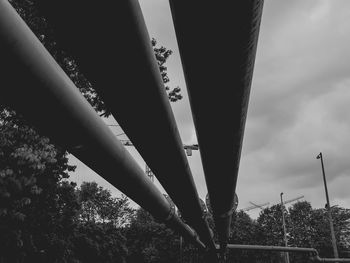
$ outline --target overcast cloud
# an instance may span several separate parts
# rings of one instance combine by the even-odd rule
[[[350,104],[350,0],[265,0],[250,100],[237,188],[239,199],[239,208],[250,206],[249,201],[260,203],[270,202],[272,204],[278,202],[280,192],[284,192],[285,199],[293,198],[301,195],[315,207],[324,207],[325,200],[320,161],[315,159],[319,152],[323,151],[331,205],[350,207],[350,167],[349,163],[350,151],[350,118],[349,114]],[[155,37],[159,43],[174,51],[167,64],[172,86],[180,86],[185,99],[172,105],[184,143],[197,143],[189,107],[183,74],[168,4],[167,0],[140,0],[141,5],[151,37]],[[204,199],[206,192],[205,182],[198,151],[189,159],[200,197]],[[89,169],[80,163],[75,177],[80,182],[84,180],[94,180],[101,182]],[[129,149],[143,167],[143,162],[134,149]],[[219,143],[221,139],[219,130],[212,138]],[[249,213],[255,218],[259,210],[253,210]]]

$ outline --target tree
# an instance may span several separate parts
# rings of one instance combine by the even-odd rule
[[[334,222],[335,231],[336,235],[337,243],[340,252],[340,256],[349,256],[349,253],[342,253],[350,250],[350,209],[348,209],[336,206],[333,206],[331,209],[332,213],[332,217]]]
[[[301,202],[297,202],[289,209],[290,221],[291,225],[290,232],[290,236],[289,241],[290,245],[302,247],[312,247],[313,243],[312,239],[313,231],[311,223],[313,210],[310,203],[306,201]]]
[[[232,218],[230,236],[229,241],[230,243],[239,244],[255,244],[254,242],[257,225],[257,223],[252,219],[251,219],[249,215],[243,211],[235,211],[233,214]]]
[[[77,192],[81,205],[80,218],[85,222],[96,222],[109,223],[113,225],[118,228],[123,226],[128,223],[133,216],[134,210],[129,205],[129,199],[123,195],[118,198],[112,197],[111,192],[108,190],[100,186],[98,186],[96,182],[83,182]]]
[[[332,247],[331,238],[330,228],[327,211],[327,210],[322,208],[320,209],[314,209],[312,214],[311,221],[313,231],[312,235],[313,245],[319,252],[321,257],[333,257],[333,251]],[[337,245],[339,251],[349,250],[350,246],[349,241],[350,233],[349,229],[350,225],[350,209],[346,209],[335,206],[332,206],[331,210],[335,233]],[[344,253],[339,253],[341,257]]]
[[[260,236],[258,242],[262,243],[263,241],[265,245],[284,245],[283,239],[282,216],[281,211],[281,207],[279,204],[263,209],[259,216],[257,220]],[[284,209],[286,224],[288,230],[290,225],[289,216],[286,210]]]
[[[112,199],[113,205],[110,209],[108,208],[106,212],[108,220],[112,223],[111,224],[118,228],[126,227],[130,224],[131,220],[134,216],[135,211],[134,209],[130,207],[130,201],[128,197],[124,195],[120,196],[122,197]]]
[[[36,253],[42,249],[41,243],[47,234],[59,226],[58,222],[66,223],[65,228],[72,219],[67,218],[74,215],[74,200],[65,200],[73,203],[68,204],[59,198],[63,196],[63,188],[67,189],[74,186],[59,183],[64,179],[68,177],[68,171],[73,171],[75,167],[68,165],[67,153],[54,146],[47,138],[38,135],[33,129],[26,125],[21,125],[20,121],[14,122],[12,118],[3,118],[1,122],[0,145],[0,236],[1,245],[0,249],[5,258],[16,255],[19,259],[31,253]],[[71,210],[68,215],[65,205],[69,205]]]
[[[124,263],[127,255],[128,251],[125,245],[125,239],[121,232],[121,230],[114,227],[113,225],[100,223],[86,222],[78,225],[73,234],[72,239],[74,246],[74,256],[79,262],[90,263],[100,262],[111,263]]]
[[[101,214],[100,212],[103,207],[107,206],[109,201],[111,197],[110,192],[106,190],[101,187],[98,187],[97,183],[93,182],[83,182],[80,187],[78,193],[79,199],[82,205],[81,213],[81,217],[83,221],[90,222],[96,222],[100,220],[104,221],[105,219],[104,213]]]
[[[298,202],[292,205],[289,210],[290,220],[290,233],[288,243],[290,246],[301,247],[314,247],[314,238],[315,231],[312,225],[313,210],[310,203],[306,201]],[[305,254],[295,253],[291,253],[289,254],[291,262],[309,262],[309,255]]]
[[[181,90],[178,86],[172,89],[168,86],[166,84],[170,81],[167,74],[167,67],[165,67],[165,64],[167,60],[172,53],[172,51],[167,49],[166,48],[162,46],[158,48],[157,45],[156,47],[157,41],[153,38],[152,37],[151,43],[153,47],[159,68],[163,81],[165,85],[165,89],[167,91],[168,97],[171,102],[175,102],[182,99],[182,95],[180,94]]]
[[[282,216],[282,212],[281,205],[277,204],[272,206],[268,208],[263,209],[259,216],[257,220],[257,234],[256,239],[257,243],[262,245],[279,246],[284,246],[283,237]],[[282,253],[270,252],[261,253],[261,258],[266,261],[270,260],[272,262],[279,262],[283,256]],[[283,212],[285,216],[286,228],[288,234],[290,231],[290,223],[289,216],[287,210],[283,207]]]
[[[288,211],[284,210],[286,221],[288,241],[288,246],[305,247],[309,247],[317,249],[321,257],[333,257],[333,253],[327,209],[313,209],[308,201],[295,203]],[[283,245],[283,232],[281,226],[281,210],[279,204],[270,208],[263,209],[257,220],[258,225],[257,240],[261,245]],[[350,209],[346,209],[335,206],[331,209],[338,249],[340,251],[348,251],[350,247],[349,239],[350,235]],[[310,262],[309,255],[294,253],[289,253],[291,262]],[[272,261],[276,261],[279,259],[271,254],[264,253],[266,261],[270,256]],[[342,256],[349,256],[345,253],[338,253]]]
[[[233,214],[231,224],[230,232],[229,243],[236,244],[247,244],[254,245],[256,244],[257,222],[251,219],[249,215],[243,211],[235,211]],[[228,251],[227,260],[234,262],[253,262],[257,259],[260,254],[255,252],[240,250]]]
[[[140,262],[138,263],[147,262],[153,262],[157,263],[166,262],[178,262],[179,240],[179,236],[177,235],[163,224],[156,222],[148,212],[141,208],[138,209],[134,218],[131,222],[130,226],[126,228],[125,233],[127,240],[127,246],[129,250],[128,262]]]

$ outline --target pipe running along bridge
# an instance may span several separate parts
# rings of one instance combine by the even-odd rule
[[[218,262],[218,251],[224,252],[227,246],[243,138],[263,4],[263,0],[246,0],[228,1],[215,4],[211,1],[180,1],[170,0],[170,4],[192,110],[205,177],[216,227],[219,237],[219,250],[214,243],[212,233],[204,216],[198,195],[175,121],[164,87],[138,0],[109,1],[102,5],[90,0],[35,0],[40,12],[47,18],[63,48],[75,57],[82,72],[101,96],[113,115],[180,211],[185,220],[186,224],[177,217],[167,200],[146,176],[144,172],[91,106],[17,13],[7,0],[0,0],[0,70],[2,77],[0,102],[13,108],[35,125],[38,130],[66,149],[101,176],[161,221],[198,247],[207,251],[208,262]],[[218,129],[227,143],[223,148],[210,137]],[[167,158],[160,159],[158,153],[165,144],[167,148]],[[223,56],[213,50],[219,45],[226,52]],[[221,152],[220,161],[216,157],[216,152]],[[206,60],[201,59],[202,54],[206,54]],[[215,13],[215,19],[209,18]]]

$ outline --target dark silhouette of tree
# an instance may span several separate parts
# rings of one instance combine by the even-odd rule
[[[258,227],[256,221],[252,220],[248,214],[243,211],[235,211],[233,214],[231,224],[229,243],[234,244],[245,244],[256,245],[257,233],[257,229]],[[251,251],[237,250],[230,250],[227,255],[228,261],[233,262],[243,262],[241,263],[248,262],[254,262],[259,257],[261,253],[257,252],[252,253]]]
[[[179,248],[179,236],[177,235],[170,229],[163,224],[156,222],[148,212],[140,208],[137,210],[136,214],[129,227],[125,231],[125,236],[127,239],[127,246],[129,251],[128,262],[134,262],[145,263],[152,262],[156,263],[169,262],[178,262]]]
[[[127,255],[128,251],[125,245],[125,237],[121,234],[121,230],[117,228],[110,224],[87,222],[88,223],[79,224],[75,230],[72,240],[74,245],[74,257],[78,262],[91,263],[99,262],[114,263],[124,263]]]
[[[331,240],[330,226],[329,224],[327,210],[323,208],[319,209],[314,209],[311,216],[312,238],[313,245],[320,253],[321,257],[333,257],[333,250]],[[335,206],[331,208],[331,209],[336,239],[337,245],[339,251],[348,251],[350,248],[350,244],[349,240],[350,236],[350,209],[346,209]],[[342,256],[349,256],[343,253],[338,253]]]
[[[165,64],[167,60],[172,53],[172,51],[167,49],[163,46],[157,47],[157,41],[153,38],[152,37],[151,43],[153,47],[153,48],[162,78],[165,85],[165,90],[167,91],[168,97],[171,102],[175,102],[182,99],[182,95],[180,94],[181,90],[179,87],[176,87],[172,89],[166,84],[170,81],[167,74],[167,68]]]
[[[314,247],[314,241],[313,237],[314,237],[315,230],[312,225],[312,221],[313,211],[310,203],[305,201],[301,202],[294,203],[289,209],[290,221],[290,228],[289,238],[288,242],[289,246],[302,247]],[[289,255],[291,262],[309,262],[309,258],[308,255],[299,253],[290,253]]]
[[[109,223],[118,228],[125,226],[133,217],[134,213],[134,209],[129,206],[129,200],[126,196],[122,195],[121,197],[113,197],[110,191],[100,186],[95,182],[83,182],[80,187],[77,191],[78,197],[81,204],[80,217],[84,222],[94,222]]]
[[[282,217],[281,210],[281,206],[278,204],[262,210],[257,220],[259,231],[260,229],[260,238],[259,242],[263,241],[266,242],[265,245],[275,245],[275,246],[284,244],[283,239]],[[288,230],[290,225],[289,220],[289,215],[285,209],[283,209],[285,216],[286,224]]]
[[[68,213],[65,205],[69,205],[60,197],[64,198],[64,189],[72,186],[61,183],[61,180],[68,177],[68,171],[73,171],[75,167],[69,166],[66,152],[61,150],[50,143],[49,139],[38,135],[33,129],[28,126],[14,122],[10,119],[3,118],[1,122],[0,145],[0,245],[1,255],[16,255],[19,259],[25,254],[28,249],[33,252],[37,253],[39,249],[36,241],[41,242],[45,235],[53,229],[64,223],[64,228],[69,229],[71,218],[66,218],[75,214],[74,209],[78,205],[73,201],[69,204],[71,211]]]
[[[283,232],[282,221],[282,212],[280,204],[263,209],[261,212],[257,220],[257,231],[256,240],[258,244],[272,246],[284,246]],[[262,252],[261,255],[262,262],[279,262],[284,258],[283,253],[273,252]],[[290,224],[289,216],[288,212],[284,207],[283,212],[285,216],[286,226],[287,232],[289,232]]]

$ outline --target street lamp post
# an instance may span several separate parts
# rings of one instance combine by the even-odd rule
[[[321,151],[317,157],[315,158],[320,159],[321,159],[322,170],[323,176],[324,185],[325,189],[327,205],[327,210],[329,219],[331,234],[333,250],[334,254],[334,258],[338,258],[338,252],[336,242],[335,234],[334,230],[332,217],[331,212],[331,208],[330,206],[328,192],[326,180],[324,168],[323,157],[322,153]]]
[[[284,192],[280,193],[281,203],[282,222],[283,227],[284,239],[285,247],[289,246],[288,245],[286,233],[286,228],[284,214],[284,208],[283,210],[284,206],[282,197],[283,193]],[[285,258],[285,262],[288,263],[289,263],[289,254],[288,252],[284,252]]]

